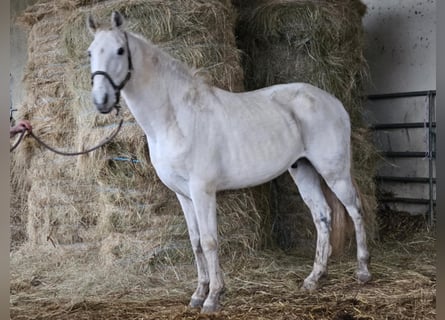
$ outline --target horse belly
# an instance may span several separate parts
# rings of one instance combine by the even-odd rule
[[[251,143],[249,146],[241,147],[231,151],[225,162],[221,164],[224,167],[222,176],[222,188],[227,189],[234,189],[248,187],[258,185],[271,180],[289,169],[290,166],[298,159],[304,156],[304,148],[301,138],[298,134],[288,132],[279,136],[274,139],[256,140],[256,143]]]

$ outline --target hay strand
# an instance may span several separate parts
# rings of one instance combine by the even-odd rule
[[[360,1],[273,0],[275,1],[249,1],[243,4],[239,3],[241,12],[237,29],[238,43],[245,53],[243,63],[245,70],[245,85],[247,89],[256,89],[280,83],[299,82],[308,82],[333,94],[342,101],[351,118],[352,130],[353,176],[360,190],[368,237],[375,238],[375,212],[376,208],[375,187],[373,179],[377,154],[362,120],[362,101],[363,85],[367,79],[367,64],[363,54],[363,45],[364,39],[361,18],[366,8]],[[281,219],[283,227],[291,229],[301,229],[297,220],[306,219],[311,215],[293,186],[287,186],[292,181],[281,176],[275,183],[281,198],[273,209],[276,219]],[[347,241],[340,233],[333,233],[334,251],[340,252]],[[338,201],[330,206],[339,210],[333,214],[335,218],[344,216],[344,209]],[[288,242],[283,236],[290,233],[277,229],[276,237],[279,242]],[[305,240],[290,239],[286,246],[295,248],[297,243]],[[310,226],[307,233],[309,240],[313,241],[314,228]],[[299,212],[292,215],[287,212]]]

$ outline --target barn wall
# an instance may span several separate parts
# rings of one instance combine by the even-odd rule
[[[20,104],[25,94],[22,79],[23,79],[24,71],[27,61],[27,35],[26,31],[15,23],[16,17],[22,13],[27,6],[33,4],[38,0],[10,0],[10,57],[14,58],[9,60],[11,64],[10,69],[10,89],[11,101],[13,108],[17,108]]]
[[[363,21],[366,33],[367,45],[365,53],[368,60],[372,80],[367,89],[367,94],[397,93],[415,91],[436,90],[436,0],[363,0],[368,8]],[[428,120],[427,100],[423,97],[404,98],[370,101],[367,105],[367,120],[373,124],[399,122],[423,122]],[[379,131],[375,133],[375,140],[378,147],[384,151],[413,151],[422,152],[427,150],[428,132],[425,128],[418,129],[404,129]],[[411,177],[428,177],[428,169],[429,165],[427,159],[396,159],[392,158],[382,164],[378,174],[383,175]],[[390,192],[399,197],[422,198],[428,199],[428,184],[383,183],[382,190]],[[393,209],[415,213],[425,213],[430,208],[426,205],[408,205],[389,205]]]
[[[436,66],[436,18],[435,14],[436,0],[363,0],[368,8],[363,21],[367,36],[367,46],[366,54],[371,68],[373,84],[368,87],[368,93],[379,93],[436,89],[436,78],[435,74]]]

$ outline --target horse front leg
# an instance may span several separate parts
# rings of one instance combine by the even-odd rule
[[[219,263],[218,250],[217,224],[216,209],[216,191],[209,191],[210,188],[207,185],[199,183],[195,183],[190,186],[191,195],[199,228],[200,242],[208,269],[209,283],[209,291],[206,299],[203,304],[201,313],[210,313],[218,311],[220,307],[220,296],[224,289],[224,283]]]
[[[179,194],[176,194],[184,213],[192,248],[195,258],[198,276],[198,285],[190,300],[190,307],[195,308],[202,307],[209,290],[209,277],[207,263],[203,253],[200,241],[199,227],[192,200]]]

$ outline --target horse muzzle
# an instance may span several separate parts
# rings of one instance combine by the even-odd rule
[[[104,94],[101,98],[97,98],[96,96],[93,96],[93,102],[99,112],[103,114],[107,114],[111,112],[115,106],[115,103],[111,102],[108,94]]]
[[[115,83],[109,75],[109,74],[103,71],[98,71],[94,72],[91,76],[91,83],[94,87],[94,80],[95,76],[100,75],[105,77],[108,81],[108,82],[114,90],[114,101],[111,101],[109,97],[113,97],[108,91],[102,91],[102,94],[98,100],[97,91],[95,95],[93,92],[93,102],[99,112],[103,114],[107,114],[111,112],[114,107],[117,111],[117,115],[119,113],[120,103],[120,95],[121,91],[130,78],[131,76],[132,67],[127,73],[126,78],[117,86]]]

